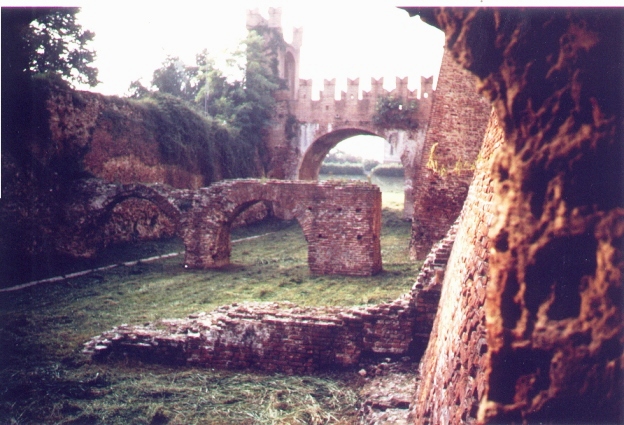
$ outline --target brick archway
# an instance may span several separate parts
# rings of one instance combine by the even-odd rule
[[[191,210],[184,215],[181,232],[186,249],[185,266],[191,268],[219,268],[229,264],[231,250],[230,227],[236,216],[253,203],[260,201],[277,202],[281,208],[289,210],[300,224],[308,245],[308,261],[311,272],[318,274],[372,275],[382,270],[380,241],[381,221],[381,193],[377,187],[363,182],[340,183],[336,182],[311,182],[272,180],[256,180],[249,179],[223,181],[194,192]]]
[[[384,136],[372,131],[358,128],[343,128],[326,133],[317,138],[306,150],[302,155],[301,161],[298,168],[298,178],[301,180],[317,180],[322,163],[329,151],[341,142],[351,137],[361,135],[368,135],[382,137]]]

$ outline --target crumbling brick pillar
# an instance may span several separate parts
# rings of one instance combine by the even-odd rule
[[[382,269],[380,241],[381,223],[381,193],[378,187],[362,182],[313,182],[270,180],[249,180],[223,181],[197,191],[192,196],[192,206],[184,215],[182,221],[182,234],[186,248],[185,265],[191,268],[218,268],[229,264],[231,248],[229,227],[238,214],[254,203],[260,201],[269,201],[292,213],[301,226],[308,245],[308,261],[311,272],[319,274],[374,275]]]

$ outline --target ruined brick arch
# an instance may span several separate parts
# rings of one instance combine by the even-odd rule
[[[323,274],[371,275],[381,271],[380,233],[381,229],[381,193],[377,187],[363,182],[309,182],[274,180],[258,180],[249,179],[222,181],[194,192],[191,208],[183,214],[181,232],[185,246],[185,266],[198,269],[219,268],[229,264],[231,251],[230,228],[237,216],[254,203],[261,201],[269,201],[292,213],[300,225],[308,245],[308,263],[312,273]],[[354,223],[349,229],[345,228],[345,223]]]
[[[210,239],[209,246],[210,256],[199,259],[188,249],[205,251],[192,243],[186,244],[185,238],[186,251],[185,266],[195,268],[216,268],[225,266],[230,263],[231,249],[231,227],[237,217],[250,207],[259,202],[271,202],[275,208],[289,210],[300,226],[306,241],[312,240],[311,229],[311,211],[302,204],[293,202],[293,198],[281,200],[280,191],[252,190],[226,191],[227,195],[222,195],[221,188],[217,186],[217,190],[207,190],[205,196],[213,201],[210,205],[202,206],[199,213],[200,217],[188,225],[194,229],[187,229],[186,233],[195,229],[199,228],[205,238]],[[224,185],[241,186],[229,182]]]
[[[65,226],[61,237],[56,238],[55,242],[57,251],[65,255],[82,258],[93,258],[102,248],[119,243],[172,237],[178,234],[181,212],[168,197],[154,188],[139,184],[123,185],[107,184],[98,179],[87,179],[77,183],[72,187],[71,194],[64,217]]]
[[[311,144],[302,157],[298,172],[298,178],[301,180],[317,180],[322,163],[329,151],[339,143],[351,137],[361,135],[369,135],[383,137],[383,135],[378,134],[370,130],[358,128],[343,128],[326,133],[319,137]]]
[[[123,185],[120,191],[116,193],[105,201],[104,207],[109,213],[118,204],[132,198],[146,200],[153,204],[165,214],[177,222],[180,220],[180,211],[169,200],[154,189],[141,184]]]

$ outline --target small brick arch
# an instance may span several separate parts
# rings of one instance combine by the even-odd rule
[[[236,216],[253,203],[260,201],[268,201],[278,203],[282,209],[290,210],[300,224],[308,245],[308,261],[311,272],[318,274],[374,275],[382,269],[380,242],[381,218],[381,194],[378,187],[362,182],[313,182],[247,179],[223,181],[197,191],[193,196],[193,207],[183,216],[181,233],[186,247],[185,266],[191,268],[219,268],[229,264],[231,250],[230,227]]]
[[[132,184],[128,185],[123,185],[117,193],[105,200],[104,211],[109,215],[116,205],[124,201],[133,198],[142,199],[152,203],[173,221],[177,223],[180,221],[180,211],[169,200],[154,189],[141,184]]]
[[[339,143],[351,137],[361,135],[369,135],[381,137],[385,137],[370,130],[359,128],[343,128],[326,133],[317,138],[308,148],[303,155],[300,162],[297,175],[300,180],[317,180],[322,163],[328,152]]]

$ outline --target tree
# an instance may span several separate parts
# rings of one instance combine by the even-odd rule
[[[165,60],[160,68],[154,71],[152,81],[152,86],[156,87],[160,93],[167,93],[185,100],[189,102],[194,102],[199,89],[199,80],[198,76],[199,66],[187,66],[177,57],[168,56]]]
[[[1,12],[1,75],[2,145],[3,153],[10,153],[26,165],[30,163],[26,147],[27,134],[41,130],[40,119],[45,112],[41,110],[41,103],[36,100],[42,97],[43,82],[32,78],[37,72],[55,76],[57,80],[63,79],[66,85],[70,82],[85,82],[93,86],[97,84],[97,69],[90,65],[96,54],[87,48],[88,42],[93,39],[94,33],[85,31],[76,22],[75,17],[79,8],[66,8],[2,7]]]
[[[95,52],[86,46],[95,37],[94,33],[84,29],[75,20],[80,8],[34,8],[10,7],[2,9],[2,74],[9,73],[5,77],[17,79],[39,73],[56,74],[67,81],[88,84],[93,87],[98,84],[97,75],[99,70],[91,65],[95,58]]]
[[[405,104],[402,99],[398,99],[391,96],[383,96],[378,100],[373,118],[373,124],[380,128],[388,128],[412,130],[418,128],[418,122],[416,118],[416,114],[418,110],[418,104],[415,100]]]

